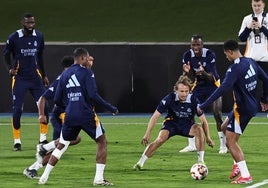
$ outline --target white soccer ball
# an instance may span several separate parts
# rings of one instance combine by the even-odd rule
[[[208,169],[206,165],[201,163],[196,163],[191,167],[190,171],[191,177],[196,180],[201,180],[205,179],[208,174]]]

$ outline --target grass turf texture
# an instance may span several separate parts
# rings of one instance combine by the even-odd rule
[[[192,34],[197,33],[204,35],[204,41],[216,41],[221,42],[231,38],[236,39],[244,16],[251,13],[251,0],[226,0],[222,1],[206,0],[189,0],[185,1],[175,0],[86,0],[45,0],[26,0],[22,1],[16,0],[1,0],[1,5],[0,10],[2,17],[0,25],[0,41],[5,42],[9,34],[20,28],[20,23],[21,17],[24,12],[32,12],[36,18],[36,27],[44,33],[45,41],[51,41],[92,42],[115,41],[146,42],[188,42]]]
[[[139,158],[144,149],[140,142],[146,128],[150,116],[99,116],[105,128],[108,141],[108,159],[104,177],[114,183],[116,187],[131,187],[135,188],[142,187],[150,188],[157,187],[198,187],[202,188],[213,187],[221,188],[234,187],[234,185],[230,185],[229,175],[233,161],[229,153],[224,155],[218,154],[219,143],[214,121],[211,117],[208,118],[210,125],[211,135],[216,144],[215,148],[212,149],[206,146],[205,160],[209,170],[209,173],[206,179],[202,181],[193,180],[190,176],[189,171],[191,167],[196,161],[197,158],[195,153],[178,153],[179,149],[183,148],[187,143],[187,139],[179,136],[173,137],[157,150],[154,156],[145,163],[144,170],[135,172],[132,168]],[[11,126],[9,126],[10,118],[0,117],[0,147],[1,153],[0,157],[1,165],[0,177],[1,181],[1,187],[7,187],[34,188],[38,186],[37,181],[28,179],[22,174],[23,169],[31,164],[35,161],[35,152],[36,146],[39,136],[39,129],[37,125],[37,117],[22,117],[22,152],[14,152],[12,149],[13,143],[11,130]],[[91,187],[95,172],[95,154],[96,144],[91,140],[82,132],[82,140],[80,144],[69,148],[52,172],[46,187],[60,188],[63,187]],[[267,138],[267,118],[263,117],[257,117],[253,119],[240,139],[240,143],[245,153],[249,169],[256,183],[268,178]],[[161,120],[160,120],[152,133],[151,140],[155,139],[160,128]],[[50,136],[53,128],[50,125],[49,134]],[[240,184],[235,187],[245,187]],[[39,175],[44,171],[41,168]]]

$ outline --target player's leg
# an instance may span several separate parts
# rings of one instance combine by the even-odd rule
[[[139,160],[133,167],[136,170],[141,170],[144,165],[144,164],[148,158],[152,157],[154,153],[162,144],[166,142],[166,141],[169,137],[169,130],[165,129],[161,129],[159,133],[157,138],[151,143],[146,147],[142,155]]]
[[[12,125],[13,134],[14,142],[14,151],[21,151],[21,117],[23,110],[23,103],[25,96],[27,92],[27,88],[28,86],[24,82],[20,80],[15,80],[13,77],[12,80],[12,92],[13,106]]]
[[[96,158],[96,170],[94,179],[93,184],[93,186],[111,186],[114,184],[108,181],[109,180],[104,179],[104,173],[106,164],[107,154],[107,141],[104,128],[103,127],[97,115],[95,114],[94,120],[93,122],[90,126],[88,125],[84,126],[83,129],[91,138],[95,140],[97,145]]]
[[[62,126],[62,130],[60,138],[59,143],[56,148],[52,153],[44,172],[40,178],[39,180],[39,184],[44,184],[47,182],[49,175],[53,169],[54,167],[60,159],[61,157],[67,149],[69,145],[71,140],[75,140],[79,134],[81,127],[76,126],[72,126],[65,124]]]
[[[218,135],[220,143],[219,153],[222,154],[223,154],[227,153],[227,149],[228,150],[226,146],[226,139],[225,135],[221,129],[221,126],[223,122],[222,117],[222,99],[221,97],[214,101],[212,105],[212,109],[215,121],[216,121],[216,125],[218,133]]]
[[[62,119],[60,114],[62,113],[58,113],[58,112],[54,110],[55,108],[54,106],[52,113],[51,112],[51,116],[50,120],[53,127],[53,140],[55,140],[59,138],[60,136],[61,131],[63,122],[63,119]]]
[[[38,102],[38,101],[42,94],[44,93],[45,89],[45,88],[41,79],[40,80],[36,80],[33,84],[31,88],[31,93],[36,103],[37,106]],[[46,123],[39,123],[40,129],[40,136],[39,143],[44,143],[42,144],[48,143],[47,138],[48,126],[48,122]],[[48,106],[48,102],[46,101],[45,105],[45,109],[44,110],[47,120],[49,120]]]
[[[195,138],[195,142],[197,143],[195,143],[197,151],[198,157],[198,161],[196,162],[200,163],[204,163],[204,156],[205,140],[203,131],[202,127],[197,124],[193,124],[195,125],[192,125],[189,133],[190,136],[194,136]]]
[[[240,136],[243,132],[247,125],[251,117],[245,116],[237,112],[232,115],[234,116],[228,116],[229,118],[229,122],[226,131],[226,143],[228,146],[230,152],[240,171],[241,175],[237,180],[230,182],[236,184],[247,183],[251,183],[252,181],[252,177],[250,176],[244,156],[244,154],[241,148],[238,143]]]

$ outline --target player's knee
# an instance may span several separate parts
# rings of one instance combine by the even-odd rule
[[[78,137],[74,140],[70,141],[70,145],[75,145],[81,142],[81,137],[80,136],[76,136]]]
[[[13,108],[13,112],[14,116],[21,116],[22,112],[22,108],[20,107],[18,107],[14,106]]]
[[[71,142],[67,141],[63,144],[64,143],[59,143],[57,147],[53,152],[53,153],[51,154],[59,160],[64,152],[66,151],[70,143]]]

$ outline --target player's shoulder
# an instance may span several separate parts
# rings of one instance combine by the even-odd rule
[[[203,48],[203,52],[205,56],[216,56],[215,52],[212,50],[207,48]]]
[[[188,50],[183,53],[183,57],[185,58],[186,57],[190,58],[192,53],[190,48],[189,50]]]
[[[34,30],[37,36],[43,36],[43,33],[41,31],[34,29],[36,30]]]

